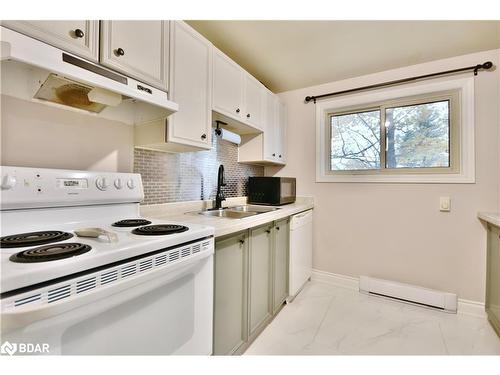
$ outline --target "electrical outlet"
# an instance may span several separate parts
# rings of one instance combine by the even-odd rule
[[[449,212],[451,208],[451,201],[450,197],[440,197],[440,203],[439,207],[441,212]]]

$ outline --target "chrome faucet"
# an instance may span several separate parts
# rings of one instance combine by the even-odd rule
[[[218,170],[217,191],[216,195],[215,202],[213,209],[221,209],[222,207],[222,202],[226,199],[222,190],[222,187],[227,185],[226,184],[224,174],[224,166],[220,165]]]

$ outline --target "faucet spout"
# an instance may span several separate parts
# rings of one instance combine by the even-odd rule
[[[220,164],[218,171],[217,185],[217,189],[214,207],[212,208],[217,209],[221,209],[222,207],[222,201],[226,200],[225,199],[225,196],[222,190],[222,187],[226,185],[224,173],[224,166]]]

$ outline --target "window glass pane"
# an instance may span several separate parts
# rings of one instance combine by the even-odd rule
[[[376,110],[342,115],[335,115],[331,116],[331,170],[355,170],[376,169],[380,168],[380,111]]]
[[[390,108],[386,108],[386,168],[394,168],[450,167],[450,153],[449,106],[449,100],[437,102]]]

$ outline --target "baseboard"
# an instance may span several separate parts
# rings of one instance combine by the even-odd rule
[[[485,304],[481,302],[468,300],[459,298],[458,300],[458,304],[457,309],[458,309],[458,313],[472,316],[486,318]]]
[[[359,278],[345,275],[337,274],[315,269],[312,270],[312,280],[348,289],[355,291],[359,291]],[[483,302],[474,301],[458,298],[457,313],[460,314],[473,316],[477,317],[486,318],[485,306]]]
[[[353,277],[339,274],[332,273],[315,269],[313,269],[312,274],[312,280],[329,284],[349,289],[359,291],[359,280],[357,277]]]

